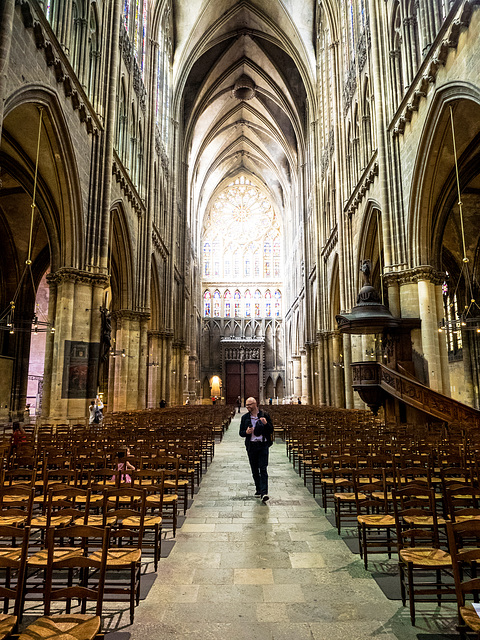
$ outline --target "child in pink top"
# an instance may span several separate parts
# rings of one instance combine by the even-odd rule
[[[128,461],[126,457],[129,452],[128,448],[127,451],[119,451],[117,454],[117,470],[121,472],[120,482],[125,483],[131,483],[132,481],[131,476],[125,471],[130,470],[136,470],[135,466]],[[115,477],[111,478],[114,479]]]

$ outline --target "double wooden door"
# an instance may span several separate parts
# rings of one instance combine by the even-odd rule
[[[235,404],[239,395],[243,401],[249,397],[253,397],[259,400],[259,361],[228,361],[226,364],[226,400],[227,404]]]

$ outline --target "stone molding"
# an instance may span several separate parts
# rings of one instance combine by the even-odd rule
[[[117,183],[119,183],[122,191],[127,199],[131,204],[133,209],[139,216],[145,213],[146,209],[145,205],[135,186],[132,182],[115,150],[114,151],[114,159],[112,165],[112,173],[115,177]]]
[[[377,159],[377,150],[374,150],[367,166],[357,184],[344,209],[345,213],[350,216],[351,216],[355,213],[370,187],[374,182],[379,173],[379,165]]]
[[[157,338],[171,338],[174,336],[174,332],[171,330],[167,329],[164,329],[160,330],[148,330],[147,333],[148,337]]]
[[[261,354],[259,347],[246,346],[242,346],[236,347],[225,347],[224,353],[224,357],[225,361],[240,361],[242,362],[246,360],[251,361],[259,361]]]
[[[121,309],[112,312],[112,319],[117,320],[132,320],[141,322],[150,320],[151,316],[150,312],[140,311],[136,311],[128,309]]]
[[[152,242],[156,250],[157,249],[164,261],[168,259],[169,252],[158,230],[154,225],[152,232]]]
[[[97,274],[69,267],[62,267],[55,272],[47,275],[47,283],[57,285],[63,282],[70,282],[88,284],[95,286],[100,286],[104,288],[108,287],[110,280],[109,276],[102,274]]]
[[[406,123],[411,121],[414,112],[418,110],[421,99],[426,97],[430,85],[435,83],[437,74],[440,68],[445,66],[450,50],[457,48],[461,32],[469,26],[474,7],[480,5],[479,0],[465,0],[451,20],[443,25],[404,97],[388,128],[394,136],[403,135],[405,131]]]
[[[33,12],[31,2],[21,1],[20,8],[25,29],[33,29],[34,41],[38,50],[43,49],[47,66],[53,67],[57,83],[63,83],[65,96],[70,98],[73,109],[78,111],[81,122],[85,124],[88,134],[97,135],[102,128],[100,121],[76,76],[64,52],[55,46],[56,38],[46,18],[40,13]]]
[[[382,278],[388,287],[396,283],[400,285],[410,284],[425,280],[431,282],[436,285],[442,284],[445,279],[445,273],[437,270],[429,265],[425,265],[398,272],[385,273]]]
[[[338,242],[338,226],[336,223],[327,241],[321,252],[321,254],[325,262],[327,261],[330,255],[336,246]]]
[[[165,329],[161,330],[148,330],[147,335],[152,338],[169,338],[173,336],[173,332],[170,330]]]

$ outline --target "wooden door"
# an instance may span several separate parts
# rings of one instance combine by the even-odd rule
[[[241,392],[241,363],[236,361],[226,362],[226,393],[225,395],[227,404],[236,404],[237,398],[242,395]]]
[[[245,362],[244,366],[245,378],[245,399],[250,397],[254,397],[259,402],[259,362]]]

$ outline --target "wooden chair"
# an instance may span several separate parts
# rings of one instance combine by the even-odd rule
[[[146,501],[146,513],[144,519],[144,528],[145,538],[149,531],[153,531],[153,543],[149,543],[146,539],[142,542],[142,549],[153,548],[154,562],[154,570],[156,571],[158,567],[158,562],[161,556],[161,544],[163,513],[164,483],[164,470],[157,470],[143,469],[145,470],[132,472],[133,485],[145,491]],[[141,521],[138,516],[131,516],[125,522],[125,526],[132,528],[136,528],[140,527]]]
[[[180,459],[174,456],[163,456],[154,458],[154,469],[164,472],[164,485],[163,504],[164,510],[163,517],[165,521],[168,509],[168,515],[171,515],[173,537],[176,533],[178,506],[178,484]],[[149,495],[147,498],[147,503],[156,501],[155,497]]]
[[[19,622],[21,621],[24,599],[26,564],[30,531],[28,526],[21,529],[11,526],[0,526],[0,538],[2,542],[0,549],[0,570],[5,572],[5,576],[0,582],[0,596],[3,600],[3,612],[0,616],[0,639],[9,637],[11,633],[15,631]],[[10,599],[15,601],[13,614],[8,613]],[[12,573],[16,573],[16,581],[12,585]],[[3,544],[6,540],[9,544]]]
[[[34,492],[34,488],[29,486],[15,485],[0,488],[0,526],[11,526],[20,527],[28,525],[32,515]]]
[[[133,624],[135,605],[139,604],[140,592],[142,545],[146,504],[145,491],[128,486],[104,491],[104,504],[103,508],[104,526],[110,516],[115,518],[116,526],[111,531],[110,543],[115,542],[114,546],[109,545],[107,552],[107,560],[106,565],[107,575],[114,571],[120,579],[106,582],[105,593],[116,595],[128,595],[130,604],[130,620]],[[138,526],[132,528],[127,525],[128,519],[139,517]],[[90,557],[98,561],[100,557],[100,552],[94,552]],[[126,582],[121,573],[129,573],[130,579]],[[129,503],[125,502],[124,497],[131,499]]]
[[[354,484],[357,515],[360,556],[363,557],[365,569],[368,569],[368,553],[388,553],[388,557],[391,558],[391,549],[396,546],[396,540],[392,538],[391,533],[395,528],[395,518],[389,511],[388,506],[385,475],[385,469],[381,472],[379,478],[379,469],[364,469],[356,471],[354,475]],[[359,479],[365,479],[366,476],[369,482],[359,483]]]
[[[443,594],[454,594],[453,586],[442,582],[442,574],[446,572],[450,575],[452,564],[450,555],[440,547],[434,489],[424,488],[415,483],[403,489],[393,489],[392,493],[397,536],[402,603],[405,607],[407,596],[409,601],[411,622],[415,626],[415,602],[432,602],[431,598],[424,597],[435,595],[437,604],[441,605]],[[415,582],[415,575],[435,572],[435,581]],[[418,540],[422,543],[419,547]]]
[[[45,592],[45,615],[32,623],[20,634],[19,640],[37,640],[41,638],[64,640],[71,638],[77,640],[94,640],[100,631],[109,536],[109,527],[101,529],[81,526],[72,526],[61,530],[50,529],[48,537],[48,556]],[[58,547],[54,540],[65,537],[82,540],[80,547],[88,553],[88,541],[95,537],[101,540],[101,547],[94,557],[81,553],[76,556],[61,558],[56,557],[55,551]],[[66,600],[66,614],[50,615],[51,603],[55,600]],[[59,586],[53,586],[53,576],[56,570],[63,571],[68,570],[68,582]],[[81,613],[71,613],[71,601],[78,598],[81,603]],[[85,614],[87,600],[96,602],[95,614]],[[93,571],[99,575],[94,587],[91,582],[90,575]],[[71,583],[78,575],[78,580],[75,584]]]
[[[470,630],[476,633],[480,639],[480,618],[471,604],[466,604],[466,595],[471,594],[475,602],[479,602],[480,580],[477,576],[477,568],[480,561],[480,520],[467,520],[447,524],[447,532],[449,543],[449,550],[451,555],[458,610],[459,622],[458,629],[462,640],[467,638],[466,632]]]
[[[58,527],[67,526],[73,523],[78,524],[87,524],[86,520],[89,512],[89,502],[90,490],[67,486],[52,485],[48,492],[47,498],[44,504],[44,508],[41,515],[33,515],[31,522],[31,527],[43,530],[48,530],[52,527]]]
[[[333,470],[333,487],[332,485],[334,503],[335,521],[339,536],[341,532],[342,520],[347,519],[352,521],[356,521],[356,511],[355,507],[356,503],[354,476],[356,469],[353,467],[343,467]],[[366,499],[365,494],[359,494],[361,499]]]
[[[480,520],[480,488],[476,488],[471,485],[459,484],[451,484],[446,490],[445,498],[447,506],[447,512],[451,522],[456,522],[473,519]]]
[[[5,471],[4,480],[4,486],[12,486],[21,485],[31,487],[35,487],[36,473],[36,469],[22,468],[18,468]]]

